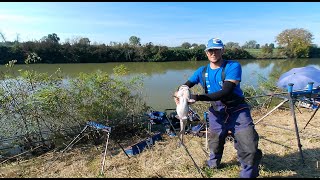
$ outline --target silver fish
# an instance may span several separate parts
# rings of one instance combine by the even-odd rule
[[[180,85],[178,92],[177,91],[177,96],[179,99],[179,103],[176,108],[177,116],[178,119],[180,119],[180,130],[179,135],[182,145],[184,141],[183,139],[185,132],[185,127],[187,123],[188,116],[189,110],[189,103],[191,102],[195,102],[195,100],[191,99],[190,98],[190,90],[188,86],[186,85],[182,85],[181,87]]]

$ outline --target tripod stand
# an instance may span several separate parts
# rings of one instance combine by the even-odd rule
[[[298,147],[300,153],[301,159],[302,164],[304,164],[304,159],[302,151],[302,146],[300,140],[299,132],[297,124],[297,121],[294,108],[295,107],[295,103],[298,99],[299,97],[303,97],[307,96],[311,97],[314,93],[318,93],[319,91],[319,89],[313,89],[313,82],[309,82],[307,86],[308,88],[307,90],[295,91],[293,91],[293,83],[289,83],[288,85],[288,89],[287,98],[286,98],[274,108],[256,122],[253,124],[258,124],[261,120],[270,114],[285,103],[288,102],[289,102],[290,109],[294,124],[297,141]],[[305,129],[308,124],[314,116],[318,109],[319,109],[320,105],[318,104],[317,108],[314,112],[309,120],[303,129]]]
[[[107,133],[106,144],[105,143],[105,148],[102,160],[101,170],[101,174],[103,174],[105,164],[105,160],[107,151],[108,141],[109,143],[109,138],[111,131],[111,127],[105,126],[92,121],[88,121],[82,131],[69,143],[62,152],[63,153],[79,141],[79,140],[84,136],[80,137],[88,128],[90,128],[101,131]]]

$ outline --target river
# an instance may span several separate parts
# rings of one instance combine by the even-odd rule
[[[207,64],[209,61],[177,61],[173,62],[129,62],[117,63],[87,64],[40,64],[18,65],[15,66],[12,73],[17,73],[17,69],[24,69],[28,68],[44,73],[42,72],[54,73],[59,67],[65,76],[68,77],[76,76],[80,72],[88,73],[100,70],[111,74],[114,67],[123,64],[128,68],[129,72],[127,76],[128,77],[145,72],[144,87],[144,92],[147,104],[157,110],[163,110],[167,108],[174,108],[175,106],[172,97],[173,92],[177,89],[178,86],[187,81],[188,77],[192,75],[195,70],[199,67]],[[283,73],[293,68],[311,65],[320,68],[320,58],[315,58],[313,59],[275,60],[264,59],[266,60],[238,60],[242,66],[242,78],[241,87],[248,86],[252,86],[257,87],[258,83],[258,77],[260,76],[268,78],[271,72],[275,71],[279,71]],[[2,64],[0,71],[4,71],[5,67]]]

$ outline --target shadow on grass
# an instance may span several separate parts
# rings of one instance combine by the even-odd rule
[[[260,174],[259,178],[267,178],[265,177],[272,178],[320,178],[320,148],[315,149],[302,149],[303,154],[304,158],[304,166],[302,163],[300,153],[299,151],[295,153],[288,154],[284,156],[280,156],[275,154],[264,154],[260,164]],[[238,178],[240,171],[240,164],[237,160],[233,160],[226,163],[222,163],[218,169],[211,169],[207,167],[203,167],[203,171],[204,171],[207,177],[212,177],[216,174],[221,174],[228,173],[228,176],[232,178]],[[288,174],[294,174],[292,175],[286,175]]]
[[[284,156],[280,156],[273,154],[269,154],[263,155],[263,160],[262,158],[261,164],[263,168],[262,170],[270,173],[273,174],[283,173],[285,171],[294,171],[295,173],[294,175],[286,176],[287,177],[298,178],[296,177],[313,178],[319,178],[320,176],[320,148],[312,149],[303,149],[302,147],[302,152],[304,159],[304,163],[303,165],[302,160],[299,150],[295,153],[288,154]],[[285,177],[283,176],[277,175],[273,176],[272,175],[267,177]]]

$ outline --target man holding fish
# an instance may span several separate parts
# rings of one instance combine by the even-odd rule
[[[198,68],[185,84],[181,85],[184,87],[187,86],[190,88],[199,83],[200,83],[206,92],[203,94],[191,94],[188,103],[193,103],[197,101],[210,101],[211,105],[208,112],[209,118],[209,134],[208,141],[210,153],[209,160],[207,161],[209,168],[218,168],[221,162],[225,142],[225,138],[228,134],[229,131],[234,138],[234,146],[237,151],[238,159],[241,164],[240,178],[255,178],[259,176],[259,171],[258,166],[262,157],[262,153],[258,146],[259,137],[255,129],[248,104],[245,102],[243,92],[240,87],[242,71],[240,63],[232,60],[225,60],[221,57],[224,52],[224,46],[221,40],[217,38],[213,38],[208,41],[205,52],[210,62],[208,65]],[[177,90],[174,97],[177,107],[177,111],[180,103]]]

